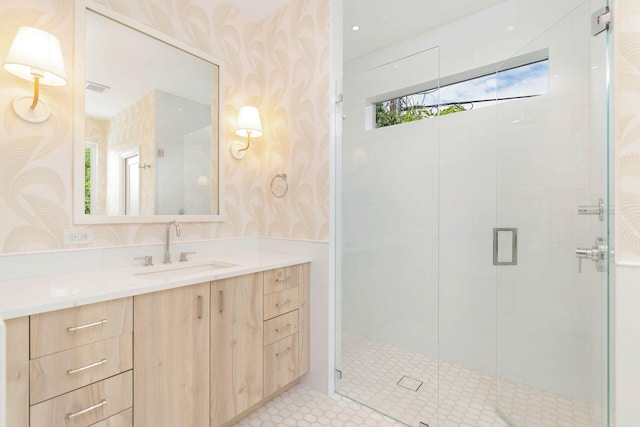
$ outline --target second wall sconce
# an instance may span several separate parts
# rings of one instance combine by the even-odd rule
[[[50,115],[49,107],[39,98],[40,85],[63,86],[67,84],[64,63],[60,43],[56,37],[49,33],[33,27],[20,27],[4,61],[4,68],[9,72],[24,79],[34,82],[34,97],[29,96],[17,97],[13,102],[13,108],[16,114],[25,121],[32,123],[40,123],[46,121]]]
[[[236,135],[247,138],[247,143],[245,147],[239,142],[234,142],[231,147],[231,152],[234,158],[239,159],[244,158],[245,153],[250,147],[252,137],[256,138],[262,136],[262,130],[260,117],[258,109],[256,107],[248,106],[243,106],[239,111],[236,130]]]

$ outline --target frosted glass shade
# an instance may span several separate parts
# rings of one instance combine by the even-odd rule
[[[20,27],[5,59],[4,68],[11,73],[24,79],[34,81],[36,76],[40,76],[40,84],[52,86],[63,86],[67,84],[64,63],[60,43],[56,37],[44,31],[31,27]]]
[[[256,107],[248,106],[243,106],[239,111],[236,134],[243,137],[247,137],[250,134],[252,138],[255,137],[260,137],[262,134],[261,120],[260,119],[259,111]]]

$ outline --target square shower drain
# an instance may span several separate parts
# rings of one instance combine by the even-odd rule
[[[398,381],[397,385],[415,392],[417,392],[420,387],[421,387],[423,383],[424,382],[405,375]]]

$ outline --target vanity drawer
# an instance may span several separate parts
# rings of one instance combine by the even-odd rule
[[[132,298],[120,299],[55,311],[31,316],[31,326],[30,330],[31,344],[31,359],[35,358],[124,334],[132,332]]]
[[[298,322],[299,314],[297,310],[291,312],[274,318],[265,322],[264,323],[264,346],[267,346],[288,336],[298,332]]]
[[[30,393],[32,405],[53,397],[104,379],[125,371],[132,369],[132,333],[127,334],[35,359],[30,361]]]
[[[289,267],[279,268],[267,271],[264,274],[264,293],[265,295],[284,290],[298,287],[299,283],[299,266],[291,266]]]
[[[285,313],[298,309],[299,303],[299,297],[298,288],[293,288],[270,294],[264,296],[264,321]]]
[[[294,381],[298,378],[298,335],[297,333],[265,347],[264,356],[264,397],[266,398],[283,387]]]
[[[104,420],[90,426],[91,427],[133,427],[133,410],[130,408],[120,413],[115,415],[114,415]]]
[[[84,427],[106,419],[127,409],[132,407],[132,371],[124,373],[80,389],[43,402],[31,407],[30,413],[31,417],[30,427]]]

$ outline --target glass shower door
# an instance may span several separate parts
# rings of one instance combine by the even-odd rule
[[[494,248],[497,264],[497,411],[506,424],[515,427],[607,427],[608,385],[608,317],[609,225],[607,109],[607,34],[591,36],[591,15],[597,6],[586,1],[513,56],[549,49],[548,91],[546,95],[514,101],[498,102],[496,112],[496,163],[497,191]],[[512,82],[498,73],[497,99],[512,91]]]
[[[417,426],[420,421],[430,422],[437,418],[438,354],[438,176],[439,122],[435,117],[394,126],[379,127],[375,124],[384,118],[403,116],[406,110],[401,106],[381,114],[375,104],[406,94],[407,86],[422,90],[438,87],[439,51],[435,48],[375,68],[352,73],[343,80],[342,116],[337,128],[342,130],[342,137],[338,139],[337,240],[337,284],[336,367],[341,375],[336,384],[336,391],[408,425]]]

